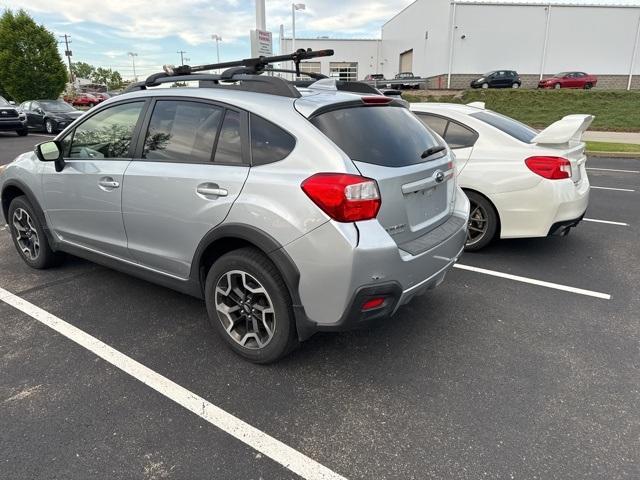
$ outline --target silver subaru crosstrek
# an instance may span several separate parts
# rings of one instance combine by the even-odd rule
[[[270,90],[211,85],[196,88],[145,88],[107,100],[70,125],[53,140],[38,145],[35,152],[22,154],[0,172],[2,210],[19,255],[33,269],[55,266],[66,252],[205,299],[210,321],[234,351],[253,362],[265,363],[278,359],[317,331],[337,331],[368,325],[395,312],[410,299],[439,284],[463,251],[469,211],[468,200],[456,183],[453,155],[444,142],[409,111],[404,102],[381,96],[355,94],[331,88],[331,80],[298,89],[273,76]]]

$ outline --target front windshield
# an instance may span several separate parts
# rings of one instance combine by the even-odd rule
[[[570,72],[561,72],[557,74],[554,76],[558,78],[564,77],[568,75],[569,75]]]
[[[68,104],[62,101],[39,101],[39,103],[44,110],[52,112],[72,112],[76,110]]]
[[[488,77],[497,72],[495,71],[491,71],[486,73],[482,76],[484,77]]]
[[[9,103],[5,98],[0,96],[0,105],[9,105]]]

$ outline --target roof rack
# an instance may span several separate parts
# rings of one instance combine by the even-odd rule
[[[212,87],[266,93],[293,98],[297,98],[301,96],[295,87],[288,82],[278,77],[260,76],[267,68],[269,64],[288,61],[293,61],[296,67],[294,71],[299,77],[300,73],[300,61],[308,59],[333,55],[334,51],[329,49],[316,51],[300,49],[291,54],[268,57],[263,56],[224,63],[200,65],[196,66],[183,65],[179,66],[165,65],[162,72],[151,75],[144,81],[130,85],[124,92],[141,90],[167,83],[173,83],[183,81],[199,81],[199,87]],[[206,74],[198,72],[225,68],[221,74]]]

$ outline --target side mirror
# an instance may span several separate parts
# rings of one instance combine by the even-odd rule
[[[38,107],[36,110],[37,113],[43,115],[45,114],[44,110],[42,108]]]
[[[16,102],[12,100],[10,100],[9,103],[10,105],[15,106],[16,104]]]
[[[55,168],[57,172],[61,172],[64,167],[64,161],[62,155],[62,149],[60,144],[57,140],[39,143],[35,148],[35,152],[39,160],[45,162],[55,162]]]

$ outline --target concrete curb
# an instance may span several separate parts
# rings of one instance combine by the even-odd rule
[[[596,157],[619,158],[629,158],[636,159],[640,160],[640,152],[606,152],[596,151],[598,152],[585,151],[588,156]]]

